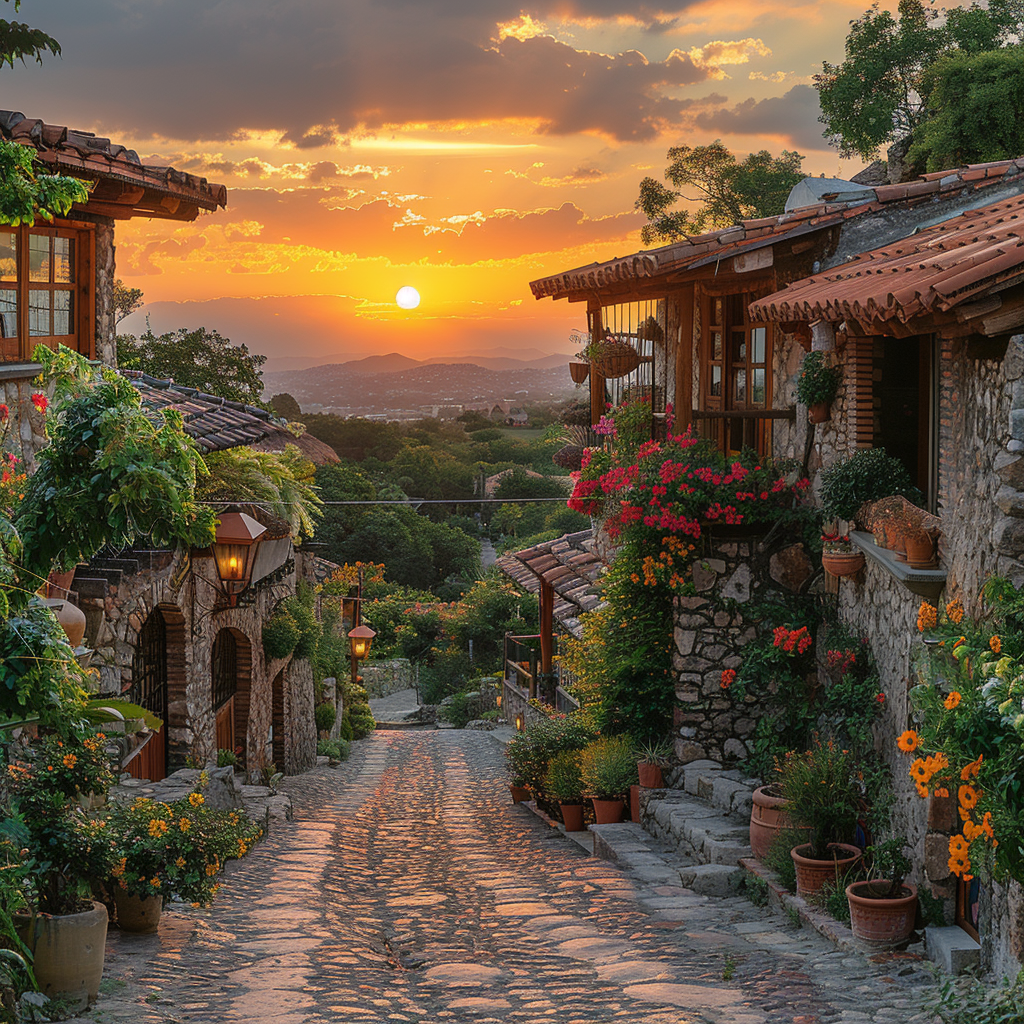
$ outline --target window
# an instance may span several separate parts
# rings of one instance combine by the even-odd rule
[[[705,295],[701,317],[702,331],[700,380],[701,410],[693,415],[698,428],[727,451],[736,452],[744,448],[753,448],[763,453],[771,449],[771,420],[757,416],[759,410],[769,411],[771,406],[771,338],[769,325],[750,323],[746,307],[756,296],[742,293],[731,295]],[[728,416],[729,412],[743,413],[743,416]]]
[[[82,329],[83,320],[81,306],[87,283],[82,264],[89,264],[90,234],[65,228],[0,228],[0,362],[28,362],[36,345],[42,343],[55,347],[59,343],[91,357],[88,332]]]

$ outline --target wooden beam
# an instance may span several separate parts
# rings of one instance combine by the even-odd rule
[[[691,282],[678,291],[677,308],[679,325],[676,340],[675,367],[675,421],[674,426],[676,433],[682,433],[691,425],[690,412],[693,402],[693,340],[694,330],[695,284]]]

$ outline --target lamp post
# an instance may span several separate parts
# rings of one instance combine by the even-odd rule
[[[229,607],[235,607],[240,594],[248,587],[252,572],[256,543],[266,531],[265,527],[247,514],[235,511],[221,514],[218,520],[212,551],[222,589],[228,599]]]
[[[348,632],[351,649],[351,676],[353,684],[358,682],[358,664],[368,656],[373,640],[377,633],[368,626],[360,624]]]

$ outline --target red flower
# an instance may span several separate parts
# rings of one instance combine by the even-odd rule
[[[721,674],[721,680],[720,685],[722,689],[728,689],[729,687],[734,681],[736,677],[736,671],[731,669],[725,669]]]
[[[9,418],[9,407],[5,404],[0,404],[0,424],[6,423]]]
[[[47,410],[49,402],[47,396],[41,393],[33,393],[31,396],[31,401],[39,413],[45,414]]]
[[[881,704],[885,702],[886,698],[885,694],[880,692],[876,696],[875,700]]]

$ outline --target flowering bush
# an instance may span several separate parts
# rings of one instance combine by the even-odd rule
[[[929,634],[918,658],[918,684],[911,690],[914,724],[897,738],[897,746],[912,759],[908,771],[920,796],[956,797],[962,828],[949,842],[949,866],[952,873],[967,880],[979,869],[1024,880],[1024,630],[1024,601],[1006,580],[993,576],[985,586],[983,614],[976,620],[968,618],[960,601],[951,601],[942,609],[923,603],[918,616],[918,629]]]
[[[122,890],[139,897],[175,895],[196,905],[208,905],[219,889],[217,878],[228,860],[245,856],[263,835],[263,828],[238,810],[211,810],[198,789],[187,798],[168,804],[142,798],[116,805],[109,819],[108,827],[116,849],[111,875]]]

